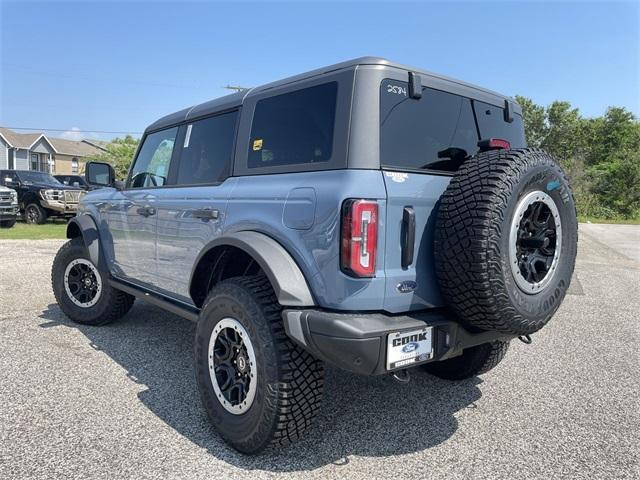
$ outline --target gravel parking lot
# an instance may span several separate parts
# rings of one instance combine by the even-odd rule
[[[193,324],[138,301],[124,320],[102,328],[77,326],[65,318],[55,304],[50,285],[50,266],[61,241],[0,241],[0,478],[363,478],[585,478],[636,479],[640,477],[640,378],[638,344],[640,340],[640,227],[581,225],[579,260],[569,296],[550,325],[536,335],[530,347],[516,340],[502,365],[485,376],[457,383],[447,382],[416,371],[408,385],[399,385],[388,378],[366,378],[328,369],[323,408],[312,432],[300,443],[284,451],[246,458],[225,446],[208,425],[197,394],[192,365]]]

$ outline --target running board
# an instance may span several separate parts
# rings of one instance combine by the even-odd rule
[[[193,322],[197,322],[199,315],[199,310],[195,307],[191,308],[185,305],[181,305],[176,302],[172,301],[154,293],[149,292],[138,287],[113,279],[109,279],[109,283],[112,287],[136,297],[142,300],[157,306],[163,309]]]

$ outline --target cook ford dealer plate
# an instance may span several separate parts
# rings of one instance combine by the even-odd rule
[[[427,327],[415,330],[392,333],[388,335],[387,344],[387,370],[399,368],[405,368],[417,363],[423,362],[431,358],[433,353],[432,332],[432,327]]]

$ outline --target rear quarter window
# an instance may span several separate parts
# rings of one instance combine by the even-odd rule
[[[259,100],[256,105],[251,130],[248,157],[248,169],[329,162],[332,155],[338,86],[337,81],[323,84]]]

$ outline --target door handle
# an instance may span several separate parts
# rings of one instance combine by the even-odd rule
[[[201,209],[197,209],[192,211],[192,215],[194,218],[198,218],[206,220],[211,220],[218,219],[219,215],[219,211],[216,209],[206,208]]]
[[[415,213],[413,207],[404,207],[403,214],[401,236],[401,265],[403,269],[407,268],[413,263],[415,239],[415,232],[416,226]]]
[[[155,215],[156,211],[153,207],[146,206],[144,207],[140,207],[136,210],[138,214],[147,217],[154,215]]]

